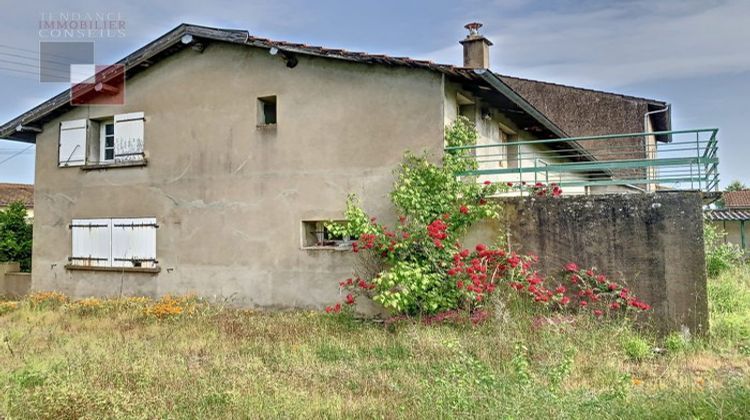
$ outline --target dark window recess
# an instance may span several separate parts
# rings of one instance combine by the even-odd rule
[[[352,242],[356,240],[355,237],[336,235],[329,230],[325,225],[325,222],[317,221],[305,221],[303,224],[305,236],[304,239],[304,247],[350,247]]]
[[[258,124],[263,125],[271,125],[277,123],[277,101],[276,96],[269,96],[267,97],[258,98],[258,105],[259,111],[258,120]]]

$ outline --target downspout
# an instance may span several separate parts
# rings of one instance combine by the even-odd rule
[[[647,112],[644,114],[643,127],[643,133],[648,132],[648,124],[650,116],[655,114],[667,112],[671,109],[671,104],[667,103],[665,107],[662,109]],[[671,136],[670,134],[668,142],[671,142]],[[671,127],[668,128],[671,129]]]
[[[665,107],[662,109],[646,112],[644,115],[643,124],[643,132],[646,133],[656,131],[652,125],[649,132],[649,127],[650,117],[656,114],[669,112],[671,105],[667,103]],[[656,136],[652,136],[654,141],[653,145],[654,149],[652,153],[648,151],[649,146],[648,144],[648,137],[644,137],[644,148],[646,151],[646,159],[656,158],[657,154],[657,147],[658,141]],[[648,167],[646,175],[648,180],[651,181],[653,176],[655,177],[657,172],[655,168]],[[645,189],[648,193],[657,190],[657,184],[647,183]],[[671,142],[671,135],[668,135],[667,142]]]

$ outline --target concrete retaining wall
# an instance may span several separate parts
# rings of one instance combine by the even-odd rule
[[[652,305],[654,325],[661,331],[675,330],[685,326],[693,332],[706,331],[708,326],[705,263],[703,241],[702,196],[698,193],[670,192],[668,193],[587,196],[555,198],[515,198],[501,199],[505,207],[504,222],[509,232],[504,231],[503,224],[496,222],[476,227],[469,240],[491,240],[500,235],[507,235],[515,249],[522,252],[532,252],[542,256],[541,265],[543,271],[549,274],[558,272],[565,262],[573,261],[582,266],[595,266],[602,271],[623,279],[643,300]]]
[[[20,263],[11,262],[9,263],[0,263],[0,296],[17,297],[24,296],[30,290],[31,282],[31,277],[30,273],[20,273]]]

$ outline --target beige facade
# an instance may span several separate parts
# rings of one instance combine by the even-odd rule
[[[337,282],[349,276],[356,256],[345,247],[310,246],[309,240],[321,239],[320,222],[341,218],[347,194],[358,193],[366,209],[387,223],[392,216],[389,198],[394,171],[405,151],[428,151],[438,160],[443,150],[444,127],[462,113],[476,122],[482,145],[533,140],[538,132],[549,138],[559,130],[514,93],[494,85],[497,76],[418,61],[328,51],[334,58],[317,56],[314,47],[295,55],[293,44],[271,44],[242,34],[181,25],[163,38],[182,46],[152,61],[149,54],[129,56],[125,106],[68,106],[58,97],[5,125],[3,129],[25,142],[33,135],[37,147],[32,288],[38,290],[58,290],[72,296],[133,295],[158,296],[169,293],[195,293],[229,300],[236,305],[263,307],[320,307],[338,299]],[[147,223],[154,235],[155,261],[127,260],[125,268],[114,263],[114,223],[122,219]],[[141,142],[145,165],[100,164],[107,156],[107,121],[126,121],[130,115],[142,129]],[[111,254],[108,267],[74,254],[75,233],[90,229],[94,220],[109,224]],[[552,163],[560,160],[538,146],[508,146],[505,158],[480,165],[529,165],[529,161],[514,160],[512,153],[544,156]],[[68,142],[60,148],[62,130],[78,130],[85,142],[84,151]],[[491,181],[557,182],[555,178],[537,179],[532,172],[521,177],[486,175]],[[187,47],[180,36],[187,31],[218,41]],[[157,55],[161,40],[143,48]],[[585,193],[583,188],[570,187],[565,194]],[[70,163],[74,155],[78,166],[59,167]],[[137,235],[125,240],[144,239]]]
[[[201,295],[228,298],[236,304],[265,307],[282,306],[318,307],[337,299],[337,281],[350,275],[354,254],[350,252],[302,249],[302,221],[340,219],[347,193],[359,193],[366,208],[377,216],[390,214],[388,195],[393,181],[392,174],[404,150],[442,152],[444,123],[443,78],[439,73],[422,70],[369,65],[303,56],[292,70],[266,50],[215,43],[202,52],[183,50],[128,80],[125,107],[78,107],[48,122],[37,137],[33,277],[33,289],[58,290],[74,296],[126,294],[147,295],[194,292]],[[157,218],[156,251],[159,273],[84,271],[66,269],[71,252],[71,222],[74,218],[151,217]],[[92,170],[57,166],[60,121],[101,118],[128,112],[144,112],[146,166]],[[275,127],[257,128],[258,97],[277,97],[277,123]]]
[[[720,231],[725,233],[724,240],[725,243],[730,243],[738,246],[747,251],[750,250],[750,221],[746,221],[743,223],[740,221],[715,221],[709,222]],[[744,239],[744,245],[743,242],[743,237]]]

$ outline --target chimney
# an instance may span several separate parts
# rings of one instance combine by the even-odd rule
[[[469,68],[489,68],[489,47],[494,44],[478,32],[483,25],[478,22],[472,22],[464,26],[470,31],[465,39],[459,42],[463,45],[463,66]]]

